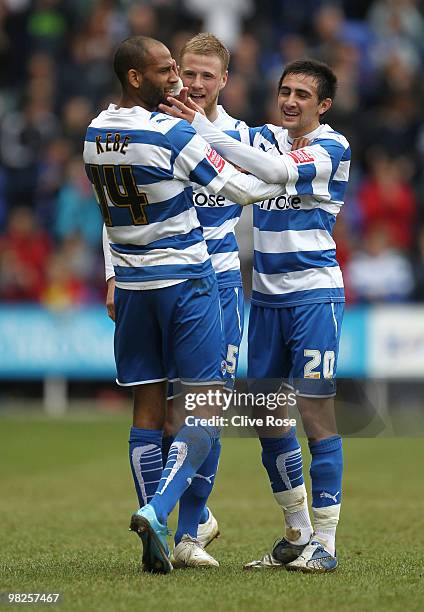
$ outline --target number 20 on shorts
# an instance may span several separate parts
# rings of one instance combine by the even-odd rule
[[[322,370],[324,379],[329,379],[333,378],[335,359],[335,355],[334,351],[325,351],[323,355],[321,355],[321,351],[314,349],[304,349],[304,357],[309,358],[304,367],[304,378],[321,379],[321,372],[316,369],[320,367],[322,361]]]

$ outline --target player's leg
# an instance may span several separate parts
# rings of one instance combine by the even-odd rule
[[[177,406],[178,399],[182,394],[182,388],[181,381],[177,378],[168,381],[167,394],[167,407],[162,442],[162,457],[163,465],[167,464],[166,463],[170,447],[175,437],[176,430],[175,428],[177,419],[174,415],[174,406]]]
[[[184,494],[180,501],[179,512],[179,520],[175,538],[177,545],[184,533],[187,533],[187,524],[191,522],[193,518],[199,516],[199,526],[197,532],[197,538],[204,548],[219,534],[219,529],[217,521],[206,504],[213,487],[216,473],[218,468],[221,444],[217,442],[203,464],[199,469],[193,480],[191,485]],[[232,394],[238,364],[239,352],[244,323],[244,299],[242,287],[227,287],[219,289],[219,295],[224,338],[224,351],[226,358],[225,389]]]
[[[303,552],[301,557],[290,565],[288,569],[296,569],[319,572],[330,571],[338,567],[335,552],[335,537],[340,511],[343,463],[341,438],[337,433],[334,405],[334,397],[336,390],[335,379],[341,326],[343,314],[343,304],[328,303],[296,307],[293,338],[295,356],[293,370],[298,398],[298,407],[309,443],[311,458],[312,507],[314,522],[314,534],[309,545]]]
[[[193,478],[192,482],[182,496],[179,502],[178,523],[175,535],[175,545],[178,545],[185,534],[189,533],[191,524],[199,522],[196,538],[204,549],[215,538],[219,535],[218,523],[212,513],[206,506],[206,502],[212,490],[218,466],[221,448],[220,440],[217,440],[206,459]],[[167,415],[164,427],[164,436],[162,440],[162,455],[163,465],[166,465],[170,448],[175,438],[178,419],[176,411],[180,410],[180,398],[182,393],[181,384],[177,385],[168,383]],[[174,403],[174,393],[177,393],[178,397]],[[202,522],[202,512],[205,516]]]
[[[168,382],[167,393],[167,402],[166,417],[163,430],[162,447],[162,462],[164,466],[166,464],[171,445],[174,440],[176,431],[175,428],[174,407],[174,401],[175,397],[181,395],[181,385],[179,380]]]
[[[162,459],[161,452],[162,430],[165,418],[166,373],[163,366],[160,347],[161,341],[160,330],[155,315],[150,292],[140,291],[115,290],[116,325],[114,342],[118,384],[133,387],[134,397],[133,424],[130,431],[129,444],[129,455],[131,470],[140,507],[145,506],[153,497],[162,474]],[[169,571],[170,565],[167,559],[166,533],[164,532],[164,541],[161,545],[164,558],[156,563],[151,547],[145,547],[144,535],[140,534],[143,541],[143,568],[147,571]],[[145,347],[142,352],[139,347]],[[141,320],[145,325],[140,325]]]
[[[199,393],[207,394],[211,384],[222,384],[221,364],[222,360],[222,334],[219,310],[218,293],[215,276],[187,281],[173,288],[178,297],[164,339],[164,356],[169,352],[173,355],[178,366],[178,374],[182,381],[194,387],[189,387],[189,392],[195,395],[194,389]],[[191,482],[198,469],[202,465],[218,438],[219,431],[216,427],[194,420],[188,425],[183,424],[170,447],[167,461],[157,490],[146,511],[152,509],[158,522],[165,526],[168,516]],[[194,410],[192,416],[209,417],[214,415],[214,407],[209,405],[203,409]],[[186,534],[193,539],[197,535],[198,518],[193,520]],[[138,514],[145,516],[142,508]]]
[[[272,429],[271,431],[259,432],[262,449],[262,462],[267,471],[275,499],[283,512],[285,521],[285,540],[295,547],[303,546],[307,543],[312,532],[307,505],[307,498],[304,482],[301,450],[294,426],[280,430]],[[286,344],[285,328],[287,324],[285,317],[287,309],[279,309],[259,307],[252,307],[252,330],[249,336],[249,360],[250,372],[263,379],[287,380],[291,365],[290,353]],[[284,563],[295,554],[289,551],[284,556],[284,541],[278,548],[280,561]],[[281,416],[288,417],[287,405]]]
[[[160,452],[165,414],[165,384],[166,373],[161,362],[159,347],[161,342],[160,331],[152,309],[150,292],[116,289],[115,294],[116,324],[114,342],[118,384],[133,387],[134,395],[133,425],[130,431],[129,444],[129,455],[131,469],[140,507],[146,504],[153,496],[162,473],[162,460]],[[141,355],[140,346],[145,347]],[[140,325],[140,320],[146,324]]]
[[[304,485],[301,449],[296,436],[295,427],[284,430],[258,431],[262,449],[262,462],[268,474],[275,499],[283,512],[285,523],[285,535],[274,547],[272,555],[266,555],[260,560],[247,564],[245,569],[261,569],[287,563],[295,559],[309,540],[312,530],[307,504],[306,490]],[[286,323],[284,319],[284,309],[268,308],[252,305],[249,328],[248,378],[255,380],[256,389],[260,389],[260,381],[264,390],[275,390],[276,383],[282,378],[286,378],[291,367],[290,354],[286,345],[284,329]],[[280,416],[287,417],[287,411]]]
[[[150,501],[155,493],[162,474],[163,465],[162,460],[162,434],[165,415],[165,396],[166,382],[134,386],[133,425],[130,432],[129,449],[130,464],[140,508]]]

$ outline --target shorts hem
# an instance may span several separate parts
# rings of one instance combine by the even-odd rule
[[[168,381],[168,379],[166,378],[159,378],[161,379],[156,379],[140,381],[124,383],[121,382],[117,379],[115,379],[117,384],[124,387],[130,386],[134,386],[148,384]],[[179,379],[174,379],[177,380]]]
[[[285,308],[291,308],[297,306],[309,305],[325,303],[345,303],[345,297],[329,297],[327,298],[308,298],[291,301],[282,303],[280,302],[269,302],[260,300],[255,298],[251,300],[251,304],[256,306],[272,308],[278,309]]]
[[[303,393],[300,393],[295,390],[295,393],[297,397],[301,397],[318,399],[322,399],[331,398],[336,396],[336,393],[331,394],[315,395]]]
[[[227,383],[224,381],[216,381],[218,380],[210,381],[193,381],[193,382],[181,380],[181,384],[183,385],[190,386],[199,386],[214,385],[218,385],[223,386]]]

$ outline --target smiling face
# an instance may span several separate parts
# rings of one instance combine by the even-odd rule
[[[227,82],[228,73],[224,69],[220,58],[216,55],[203,55],[188,52],[181,57],[180,75],[184,85],[189,88],[188,93],[197,104],[204,109],[207,117],[212,121],[216,119],[217,115],[216,107],[219,94]]]
[[[331,107],[332,101],[329,97],[319,102],[318,95],[318,85],[317,80],[313,76],[302,74],[292,74],[288,73],[284,78],[280,86],[278,97],[278,107],[280,111],[282,127],[287,129],[290,137],[294,138],[302,136],[311,132],[319,126],[320,122],[320,117]]]

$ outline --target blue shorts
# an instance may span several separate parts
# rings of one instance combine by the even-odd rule
[[[242,287],[226,287],[219,289],[219,296],[221,311],[224,347],[224,355],[226,363],[226,370],[224,375],[225,385],[225,389],[233,390],[239,359],[239,349],[242,337],[244,326],[244,299]],[[168,386],[168,399],[172,399],[181,393],[181,386],[176,382],[170,382]]]
[[[184,383],[205,384],[216,383],[223,384],[223,373],[225,369],[218,289],[215,274],[203,278],[191,279],[169,287],[151,290],[127,290],[116,288],[115,293],[115,308],[116,320],[114,345],[118,384],[125,386],[180,379]]]
[[[249,320],[248,355],[248,379],[255,381],[254,386],[260,388],[260,381],[284,381],[295,390],[298,395],[308,397],[330,397],[336,394],[336,375],[340,335],[344,307],[344,303],[318,303],[282,308],[274,308],[252,305]]]

